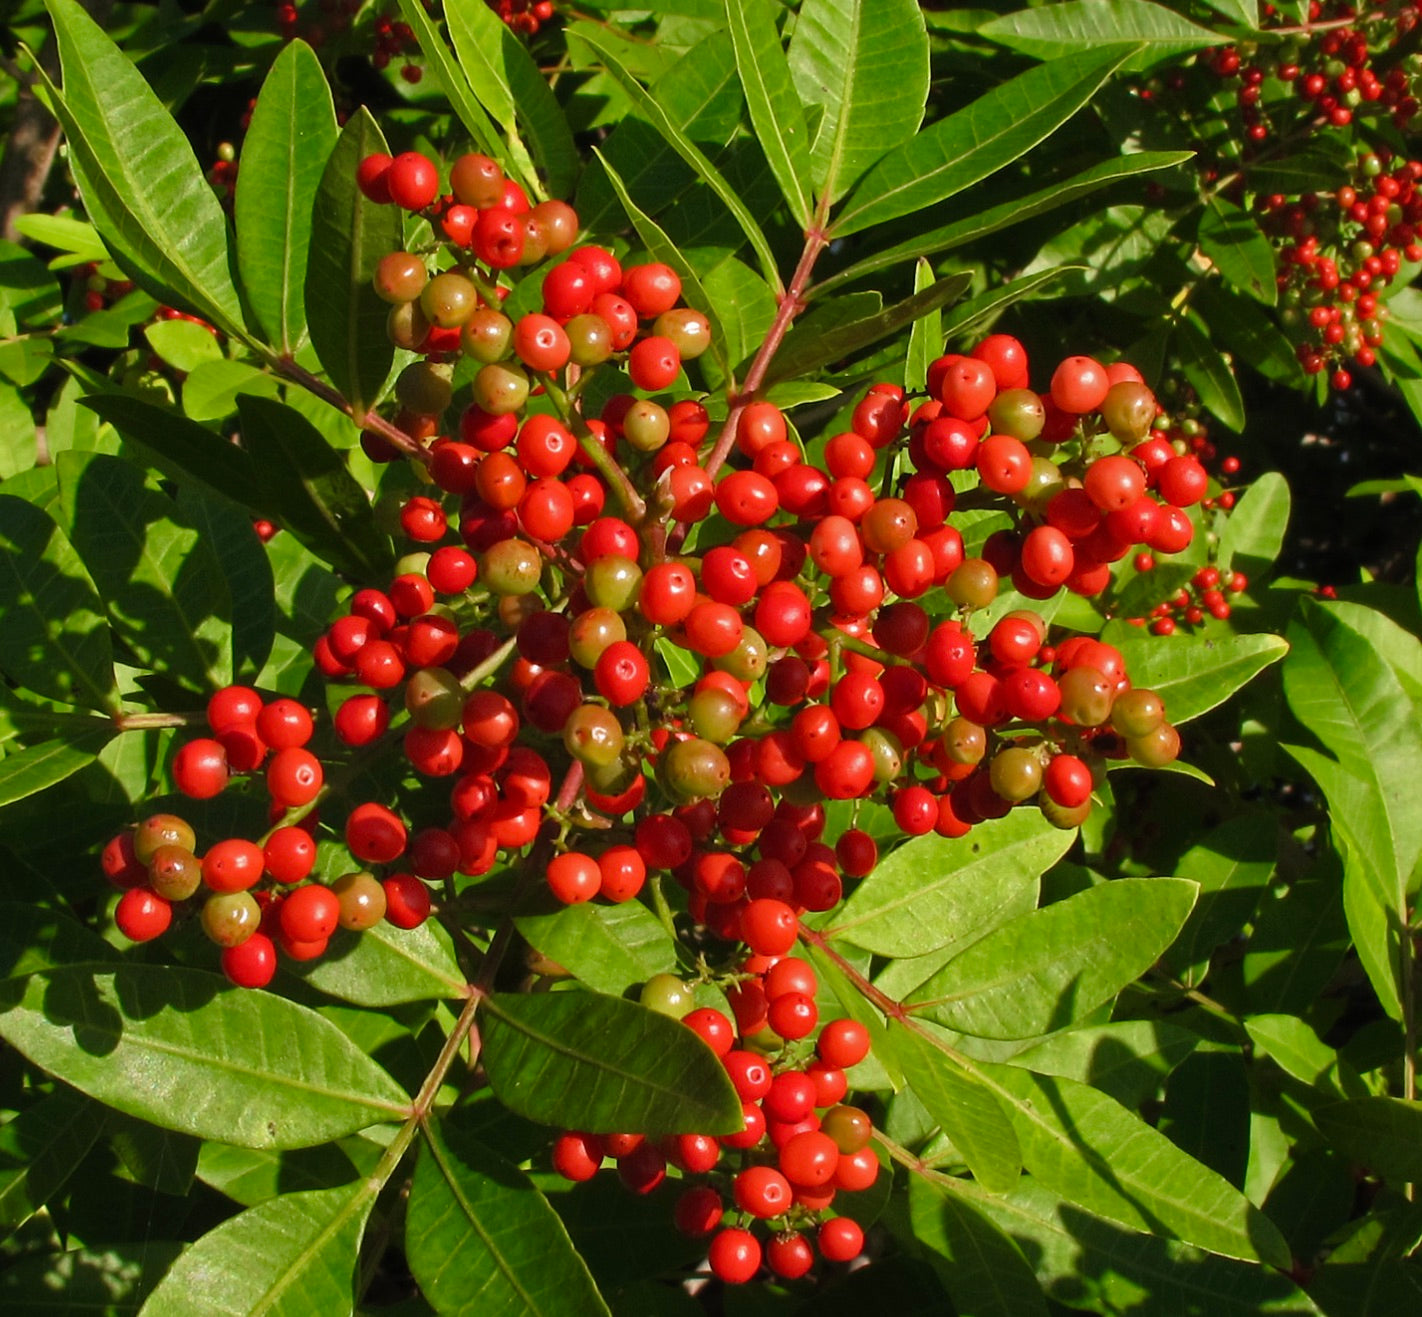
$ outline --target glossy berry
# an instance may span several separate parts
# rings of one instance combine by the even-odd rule
[[[172,906],[148,887],[134,887],[124,892],[115,909],[114,916],[116,926],[125,937],[134,942],[146,942],[161,936],[172,923]]]

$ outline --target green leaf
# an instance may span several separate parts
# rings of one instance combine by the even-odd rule
[[[1392,1183],[1422,1181],[1422,1103],[1386,1096],[1367,1096],[1350,1099],[1315,1108],[1313,1117],[1320,1133],[1341,1153]]]
[[[250,304],[269,341],[284,355],[292,356],[306,339],[305,283],[313,224],[313,206],[322,172],[338,136],[333,101],[321,65],[309,46],[297,38],[285,46],[267,74],[253,110],[240,158],[241,182],[234,199],[238,265]]]
[[[402,930],[384,921],[361,933],[336,935],[324,956],[306,964],[295,963],[290,967],[298,976],[325,993],[362,1006],[379,1007],[426,1000],[463,998],[468,992],[467,982],[457,963],[449,935],[437,924],[428,922],[413,930]]]
[[[1267,472],[1252,483],[1235,505],[1220,535],[1216,561],[1222,574],[1236,569],[1245,572],[1252,580],[1273,570],[1281,551],[1290,516],[1291,498],[1287,480],[1278,472]]]
[[[813,942],[807,942],[802,953],[810,961],[819,979],[822,1000],[825,988],[829,990],[843,1015],[857,1021],[865,1027],[869,1034],[871,1055],[863,1064],[876,1065],[882,1069],[889,1086],[897,1092],[902,1090],[905,1080],[895,1044],[895,1035],[891,1034],[884,1018],[848,976],[826,949]],[[851,1086],[858,1086],[858,1071],[850,1079]]]
[[[0,374],[19,388],[26,388],[41,378],[54,359],[54,341],[48,338],[19,338],[0,342]],[[34,430],[33,416],[23,402],[8,394],[5,407],[7,428],[13,432],[17,423],[21,432]],[[7,445],[12,451],[23,447],[28,459],[20,463],[7,455],[5,462],[10,475],[33,465],[35,452],[32,433],[26,433],[17,440],[12,434]]]
[[[41,244],[71,254],[84,262],[102,262],[110,259],[110,253],[92,223],[66,215],[48,215],[35,213],[17,217],[14,227],[21,235]]]
[[[578,153],[565,116],[548,83],[521,39],[481,0],[446,0],[444,12],[455,54],[476,96],[507,133],[516,158],[523,148],[515,130],[522,124],[536,159],[548,179],[548,193],[555,197],[571,194],[578,170]],[[538,175],[529,168],[528,181],[538,188]]]
[[[788,57],[788,68],[803,104],[821,113],[809,152],[817,194],[833,204],[887,151],[909,140],[922,122],[929,85],[929,46],[921,8],[910,0],[807,0],[798,13]]]
[[[1190,151],[1142,152],[1105,160],[1067,179],[877,251],[812,287],[810,297],[818,297],[838,286],[917,257],[937,255],[1065,205],[1124,178],[1174,167],[1194,158]]]
[[[1005,910],[1014,912],[1024,892],[1036,893],[1039,877],[1067,851],[1075,835],[1052,827],[1031,811],[1022,810],[976,827],[964,837],[949,840],[933,835],[908,841],[883,858],[840,910],[825,936],[845,939],[883,956],[906,957],[924,955],[948,946],[966,946],[1000,923]]]
[[[1194,904],[1196,884],[1173,878],[1122,879],[1095,886],[1007,922],[964,950],[912,994],[906,1003],[911,1009],[956,1032],[984,1038],[1009,1039],[1037,1037],[1060,1029],[1106,1002],[1146,971],[1174,940]]]
[[[147,486],[140,469],[112,455],[61,452],[56,463],[60,479],[61,504],[73,545],[87,565],[101,593],[114,631],[143,665],[168,676],[203,695],[232,681],[230,637],[231,601],[217,553],[183,517],[175,502]]]
[[[545,1124],[600,1133],[634,1129],[651,1135],[683,1132],[728,1133],[742,1128],[741,1106],[721,1065],[707,1045],[679,1022],[623,999],[583,992],[565,992],[535,996],[499,993],[485,999],[480,1011],[484,1064],[495,1096],[515,1113]]]
[[[1201,1251],[1157,1234],[1124,1229],[1076,1206],[1025,1178],[1016,1191],[1005,1199],[992,1199],[960,1184],[954,1191],[970,1197],[980,1212],[998,1225],[1033,1261],[1038,1279],[1049,1298],[1069,1311],[1090,1311],[1113,1317],[1128,1313],[1168,1314],[1172,1317],[1197,1317],[1204,1312],[1222,1317],[1318,1317],[1318,1310],[1288,1278],[1270,1269]]]
[[[1252,1087],[1242,1051],[1237,1048],[1200,1048],[1184,1060],[1168,1077],[1155,1127],[1176,1146],[1238,1187],[1243,1188],[1248,1174]]]
[[[1278,845],[1274,821],[1266,816],[1245,814],[1209,831],[1182,856],[1175,870],[1176,876],[1194,881],[1199,886],[1199,897],[1178,938],[1165,954],[1165,961],[1179,974],[1208,959],[1215,949],[1240,932],[1252,917],[1268,885],[1277,857]]]
[[[515,921],[520,933],[534,948],[598,992],[618,996],[657,973],[675,971],[677,964],[676,947],[656,917],[636,900],[604,907],[582,903],[543,912],[519,915]]]
[[[18,685],[66,704],[79,704],[111,714],[118,708],[111,639],[97,591],[78,554],[49,515],[26,500],[0,493],[0,615],[6,619],[0,630],[0,666]]]
[[[950,1140],[979,1183],[990,1193],[1003,1193],[1013,1188],[1021,1172],[1022,1159],[1011,1121],[992,1091],[915,1029],[896,1024],[890,1027],[893,1044],[913,1093]]]
[[[1169,58],[1205,47],[1223,44],[1227,39],[1190,21],[1162,6],[1142,0],[1068,0],[1042,8],[1030,8],[995,19],[977,28],[978,35],[1040,60],[1054,59],[1079,50],[1113,42],[1139,42],[1144,48],[1123,66],[1123,71],[1139,72]]]
[[[1229,429],[1239,432],[1243,430],[1246,419],[1242,397],[1231,365],[1191,318],[1178,322],[1172,341],[1183,372],[1189,382],[1199,395],[1201,403]]]
[[[843,237],[869,227],[924,210],[968,188],[1011,163],[1047,137],[1083,107],[1112,73],[1139,49],[1135,46],[1108,45],[1030,69],[964,108],[932,124],[905,143],[892,149],[864,176],[829,229],[833,237]]]
[[[1039,1075],[999,1065],[982,1066],[1016,1100],[1010,1111],[1027,1170],[1042,1187],[1087,1210],[1135,1230],[1168,1235],[1226,1257],[1263,1262],[1283,1270],[1291,1265],[1290,1249],[1271,1221],[1225,1179],[1179,1150],[1164,1136],[1109,1097],[1073,1080]]]
[[[945,340],[941,309],[935,309],[914,322],[910,331],[905,366],[905,388],[920,392],[925,389],[929,365],[942,353]],[[933,272],[931,263],[922,257],[915,264],[914,293],[921,292],[933,283]]]
[[[195,422],[223,421],[237,411],[239,397],[246,395],[276,398],[280,388],[272,376],[245,361],[219,359],[197,365],[182,383],[182,405],[184,413]]]
[[[1059,265],[1051,269],[1036,271],[1019,277],[958,304],[944,320],[943,331],[946,337],[959,338],[980,333],[992,324],[1006,308],[1020,301],[1029,299],[1043,286],[1085,267],[1070,265]]]
[[[1270,306],[1277,305],[1277,288],[1273,247],[1253,216],[1242,208],[1214,194],[1201,214],[1197,234],[1202,252],[1218,269],[1228,283]]]
[[[427,1123],[408,1203],[405,1237],[406,1256],[422,1293],[440,1314],[488,1317],[501,1313],[561,1317],[565,1314],[610,1312],[556,1212],[523,1172],[469,1135],[460,1125],[457,1113],[442,1122]]]
[[[118,952],[93,931],[66,914],[32,904],[0,901],[0,979],[9,980],[77,962],[93,962],[118,959]]]
[[[188,1317],[197,1310],[211,1317],[248,1317],[253,1314],[269,1314],[273,1317],[310,1317],[314,1314],[350,1313],[354,1302],[354,1276],[361,1237],[378,1187],[364,1180],[355,1186],[288,1194],[250,1208],[209,1231],[181,1255],[141,1309],[141,1317]]]
[[[822,330],[807,324],[787,336],[765,375],[769,384],[803,375],[852,355],[891,336],[923,316],[957,300],[972,283],[971,271],[963,271],[936,281],[927,288],[889,307],[851,320],[827,330]]]
[[[73,736],[48,741],[18,750],[10,750],[0,762],[0,807],[42,791],[65,780],[95,760],[99,751],[115,732],[110,728],[84,736]]]
[[[767,0],[725,0],[725,14],[752,125],[795,221],[803,230],[810,227],[813,203],[808,186],[810,175],[809,135],[802,104],[776,26],[776,13]]]
[[[1318,1091],[1319,1096],[1342,1099],[1365,1096],[1361,1080],[1352,1067],[1342,1060],[1334,1049],[1321,1042],[1312,1028],[1302,1019],[1289,1015],[1258,1015],[1245,1020],[1245,1028],[1258,1054],[1267,1054],[1289,1075]]]
[[[628,93],[638,113],[647,119],[662,137],[722,201],[733,216],[756,254],[765,278],[778,291],[781,287],[775,260],[763,231],[737,192],[700,149],[673,120],[661,105],[618,60],[612,49],[612,43],[596,29],[588,28],[580,32],[580,38],[597,52],[607,70]]]
[[[1154,1096],[1168,1074],[1193,1051],[1200,1040],[1197,1034],[1158,1020],[1128,1020],[1088,1026],[1059,1033],[1013,1055],[1007,1063],[1043,1074],[1064,1076],[1107,1093],[1128,1108],[1136,1108]]]
[[[1134,685],[1158,691],[1164,699],[1167,719],[1174,725],[1184,724],[1225,702],[1262,670],[1286,656],[1290,645],[1281,637],[1265,634],[1245,635],[1222,635],[1186,645],[1171,645],[1171,637],[1123,637],[1120,647],[1128,663]]]
[[[119,431],[122,436],[145,454],[151,453],[160,470],[183,483],[195,483],[213,493],[238,502],[256,511],[265,509],[268,503],[267,489],[248,454],[211,431],[166,408],[128,394],[104,393],[84,396],[80,402]]]
[[[400,247],[400,218],[396,207],[378,205],[362,195],[355,181],[358,162],[369,154],[387,151],[383,134],[364,106],[350,117],[329,157],[316,194],[303,300],[311,343],[332,383],[351,405],[357,422],[376,402],[393,363],[393,349],[385,329],[388,308],[375,293],[371,280],[381,257]]]
[[[0,1233],[7,1233],[20,1225],[59,1194],[104,1129],[105,1110],[71,1090],[61,1089],[37,1102],[0,1127]]]
[[[75,0],[45,0],[57,32],[64,91],[52,99],[69,144],[70,159],[88,214],[128,274],[154,298],[189,306],[230,334],[243,335],[243,311],[230,274],[225,216],[185,136],[132,63]]]
[[[1288,628],[1292,651],[1284,669],[1284,694],[1294,715],[1337,758],[1336,770],[1320,781],[1332,809],[1332,823],[1356,857],[1378,904],[1396,920],[1405,921],[1407,883],[1422,855],[1422,815],[1415,809],[1412,790],[1422,775],[1422,745],[1416,709],[1390,667],[1374,653],[1371,645],[1331,609],[1305,600],[1298,620]],[[1304,765],[1313,773],[1318,755]]]
[[[19,328],[48,325],[63,316],[63,297],[55,277],[33,253],[9,239],[0,239],[0,310],[8,311]]]
[[[315,1143],[406,1114],[409,1103],[391,1078],[336,1028],[313,1011],[265,993],[233,990],[220,975],[170,966],[73,964],[34,974],[10,985],[0,1005],[0,1035],[32,1062],[98,1100],[167,1129],[252,1147],[294,1147]]]
[[[703,286],[698,273],[657,223],[636,205],[621,177],[602,152],[594,148],[594,152],[606,173],[608,180],[652,259],[668,264],[681,278],[686,303],[703,310],[710,323],[712,334],[710,352],[725,373],[733,364],[727,354],[728,348],[725,330],[717,313],[714,300]]]
[[[377,580],[387,571],[393,556],[388,539],[375,525],[366,493],[349,473],[341,456],[309,421],[293,410],[271,400],[248,396],[238,400],[244,446],[269,482],[268,507],[299,541],[334,565],[364,580]]]
[[[1211,328],[1212,337],[1238,360],[1248,361],[1250,366],[1268,379],[1291,386],[1296,383],[1299,367],[1293,346],[1271,313],[1251,297],[1236,292],[1216,281],[1203,281],[1195,285],[1190,305]]]
[[[161,1129],[147,1122],[112,1111],[109,1115],[108,1143],[121,1162],[127,1179],[160,1192],[184,1198],[190,1193],[202,1142],[191,1136]]]
[[[416,36],[421,52],[454,111],[470,135],[477,149],[502,162],[507,162],[509,153],[497,130],[475,97],[464,72],[455,61],[448,46],[420,0],[399,0],[400,11]],[[527,166],[526,160],[519,160],[517,167],[521,173]]]
[[[1333,847],[1324,847],[1314,867],[1281,892],[1262,901],[1240,967],[1250,1011],[1305,1013],[1335,974],[1350,945],[1342,899],[1342,869]]]
[[[186,374],[204,363],[223,360],[222,349],[213,335],[206,327],[188,320],[159,320],[144,328],[144,337],[152,349],[165,363]]]
[[[196,1177],[242,1206],[252,1206],[287,1192],[331,1188],[354,1181],[362,1172],[369,1173],[379,1155],[379,1145],[358,1135],[340,1141],[298,1150],[256,1150],[209,1142],[200,1145]],[[367,1163],[358,1167],[351,1152],[368,1151]]]
[[[1204,0],[1208,7],[1232,21],[1248,29],[1257,29],[1259,22],[1259,0]]]
[[[232,503],[206,496],[198,486],[179,489],[177,501],[184,523],[195,527],[219,558],[232,602],[232,667],[237,681],[251,681],[262,667],[272,647],[276,616],[273,573],[265,548],[253,531],[251,518]]]
[[[729,258],[708,273],[703,283],[710,307],[725,336],[724,352],[733,367],[749,359],[760,347],[775,318],[777,307],[774,293],[762,278],[737,258]],[[811,383],[791,382],[782,388],[815,388]],[[792,401],[777,403],[783,407],[797,405]],[[764,390],[763,395],[769,398],[770,390]],[[717,347],[713,339],[712,352]]]
[[[1313,133],[1307,143],[1271,160],[1262,160],[1250,166],[1250,187],[1257,194],[1283,193],[1287,195],[1298,195],[1310,191],[1331,192],[1349,181],[1353,165],[1352,152],[1345,139],[1322,133]]]
[[[957,1190],[957,1180],[929,1180],[914,1176],[908,1181],[908,1206],[915,1239],[932,1251],[928,1259],[953,1297],[955,1310],[983,1317],[1046,1317],[1047,1308],[1032,1268],[1009,1236]]]

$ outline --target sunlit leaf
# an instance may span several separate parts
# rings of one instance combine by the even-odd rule
[[[1074,115],[1137,47],[1114,44],[1069,56],[1032,69],[999,86],[965,108],[939,120],[884,156],[862,179],[831,226],[831,233],[842,237],[880,223],[921,211],[962,191],[1020,157]]]
[[[373,290],[372,279],[380,258],[399,247],[399,216],[396,207],[378,205],[365,197],[356,184],[357,163],[370,154],[387,150],[384,137],[368,110],[362,107],[348,119],[323,171],[316,195],[304,292],[304,304],[312,346],[335,387],[351,405],[358,419],[375,404],[393,362],[393,349],[385,329],[388,307]]]
[[[929,46],[920,7],[910,0],[807,0],[798,13],[788,57],[788,68],[801,101],[819,116],[809,149],[816,192],[835,203],[887,151],[907,141],[920,126],[929,86]]]
[[[987,1038],[1027,1038],[1051,1033],[1096,1008],[1146,971],[1175,938],[1194,904],[1196,884],[1173,878],[1122,879],[1096,886],[1016,918],[990,932],[956,956],[908,998],[909,1008],[956,1032]]]
[[[1010,812],[1004,819],[979,825],[964,837],[951,840],[933,836],[908,841],[884,858],[831,920],[826,934],[888,956],[918,956],[952,944],[966,945],[997,924],[999,910],[1016,908],[1017,894],[1024,888],[1036,889],[1040,874],[1060,858],[1071,844],[1073,834],[1053,828],[1031,810]]]
[[[36,973],[9,986],[0,1002],[0,1036],[34,1063],[100,1101],[168,1129],[255,1147],[294,1147],[314,1143],[404,1115],[408,1103],[391,1078],[332,1025],[308,1009],[265,993],[234,991],[220,975],[168,966],[74,964]]]
[[[557,1214],[520,1169],[479,1142],[464,1129],[456,1117],[427,1125],[409,1200],[406,1222],[406,1256],[424,1295],[440,1314],[478,1316],[501,1314],[555,1317],[575,1313],[605,1313],[609,1311]]]
[[[584,992],[566,992],[536,996],[498,994],[485,999],[480,1012],[484,1062],[494,1094],[509,1108],[530,1119],[555,1126],[597,1132],[637,1129],[652,1134],[683,1132],[726,1133],[742,1128],[741,1108],[723,1068],[705,1043],[677,1021],[624,999]]]
[[[295,353],[307,336],[304,290],[313,223],[312,209],[321,176],[338,134],[330,90],[319,62],[309,46],[299,39],[288,42],[270,69],[255,104],[240,156],[241,182],[234,197],[238,262],[247,296],[270,342],[287,356]]]
[[[303,1317],[352,1311],[356,1264],[361,1236],[378,1187],[364,1180],[354,1186],[287,1194],[244,1211],[208,1232],[182,1254],[141,1309],[142,1317],[189,1317],[196,1310],[218,1317],[247,1317],[258,1312],[276,1317]]]
[[[243,313],[230,273],[225,216],[187,140],[140,73],[76,0],[46,0],[58,36],[64,91],[54,104],[69,143],[70,157],[89,214],[128,273],[157,299],[185,304],[230,333],[242,333]]]

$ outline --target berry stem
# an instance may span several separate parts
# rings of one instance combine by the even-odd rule
[[[646,517],[646,505],[624,469],[606,450],[587,426],[580,412],[572,406],[566,393],[550,380],[544,386],[547,395],[554,403],[562,419],[572,430],[583,452],[593,464],[615,494],[632,523],[639,526]]]
[[[374,411],[368,411],[361,415],[340,393],[287,356],[266,352],[267,360],[277,372],[306,389],[348,416],[362,428],[376,432],[405,454],[427,463],[430,458],[425,448],[403,431]]]
[[[872,983],[843,957],[828,941],[835,931],[824,932],[806,927],[802,921],[800,928],[800,937],[823,953],[853,984],[866,999],[889,1018],[896,1020],[907,1027],[917,1027],[911,1023],[907,1009]]]
[[[832,647],[837,647],[841,650],[848,650],[869,658],[885,666],[902,666],[908,664],[908,660],[892,654],[864,640],[847,634],[833,627],[827,627],[820,630],[818,634]]]
[[[492,675],[500,669],[516,648],[516,636],[511,636],[485,659],[468,672],[460,681],[461,688],[467,691],[472,691],[483,685]]]
[[[728,456],[734,441],[741,412],[763,382],[770,365],[793,321],[806,304],[806,292],[815,263],[828,244],[825,226],[828,217],[829,201],[822,197],[813,225],[806,231],[805,244],[790,283],[781,297],[775,318],[753,361],[705,467],[707,474],[713,478]]]
[[[112,719],[113,724],[120,732],[201,725],[205,720],[205,713],[199,711],[190,713],[174,713],[152,712],[117,714]],[[94,721],[86,716],[82,716],[80,722],[87,723]]]

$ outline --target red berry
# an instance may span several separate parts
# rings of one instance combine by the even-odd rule
[[[817,1242],[821,1255],[831,1262],[848,1262],[859,1256],[863,1249],[863,1231],[855,1221],[846,1217],[835,1217],[820,1226],[817,1237]]]
[[[383,880],[382,885],[387,899],[386,920],[397,927],[404,929],[412,929],[423,923],[430,913],[431,901],[429,891],[419,879],[409,873],[397,873]]]
[[[733,1228],[720,1231],[712,1240],[708,1253],[708,1261],[713,1275],[729,1284],[742,1284],[751,1280],[759,1269],[762,1253],[760,1242],[747,1230]]]
[[[421,211],[433,202],[438,194],[438,173],[432,161],[419,152],[407,152],[395,157],[383,177],[390,200],[408,211]]]
[[[246,988],[261,988],[267,986],[274,976],[277,965],[276,949],[272,939],[262,932],[254,932],[238,945],[224,948],[221,954],[221,966],[225,975],[236,986]]]
[[[155,939],[167,930],[172,921],[172,906],[148,887],[134,887],[124,892],[115,909],[114,918],[119,931],[132,942],[145,942]]]
[[[209,799],[221,793],[228,781],[228,767],[225,749],[219,741],[200,737],[180,747],[172,762],[172,776],[177,789],[192,799]]]

